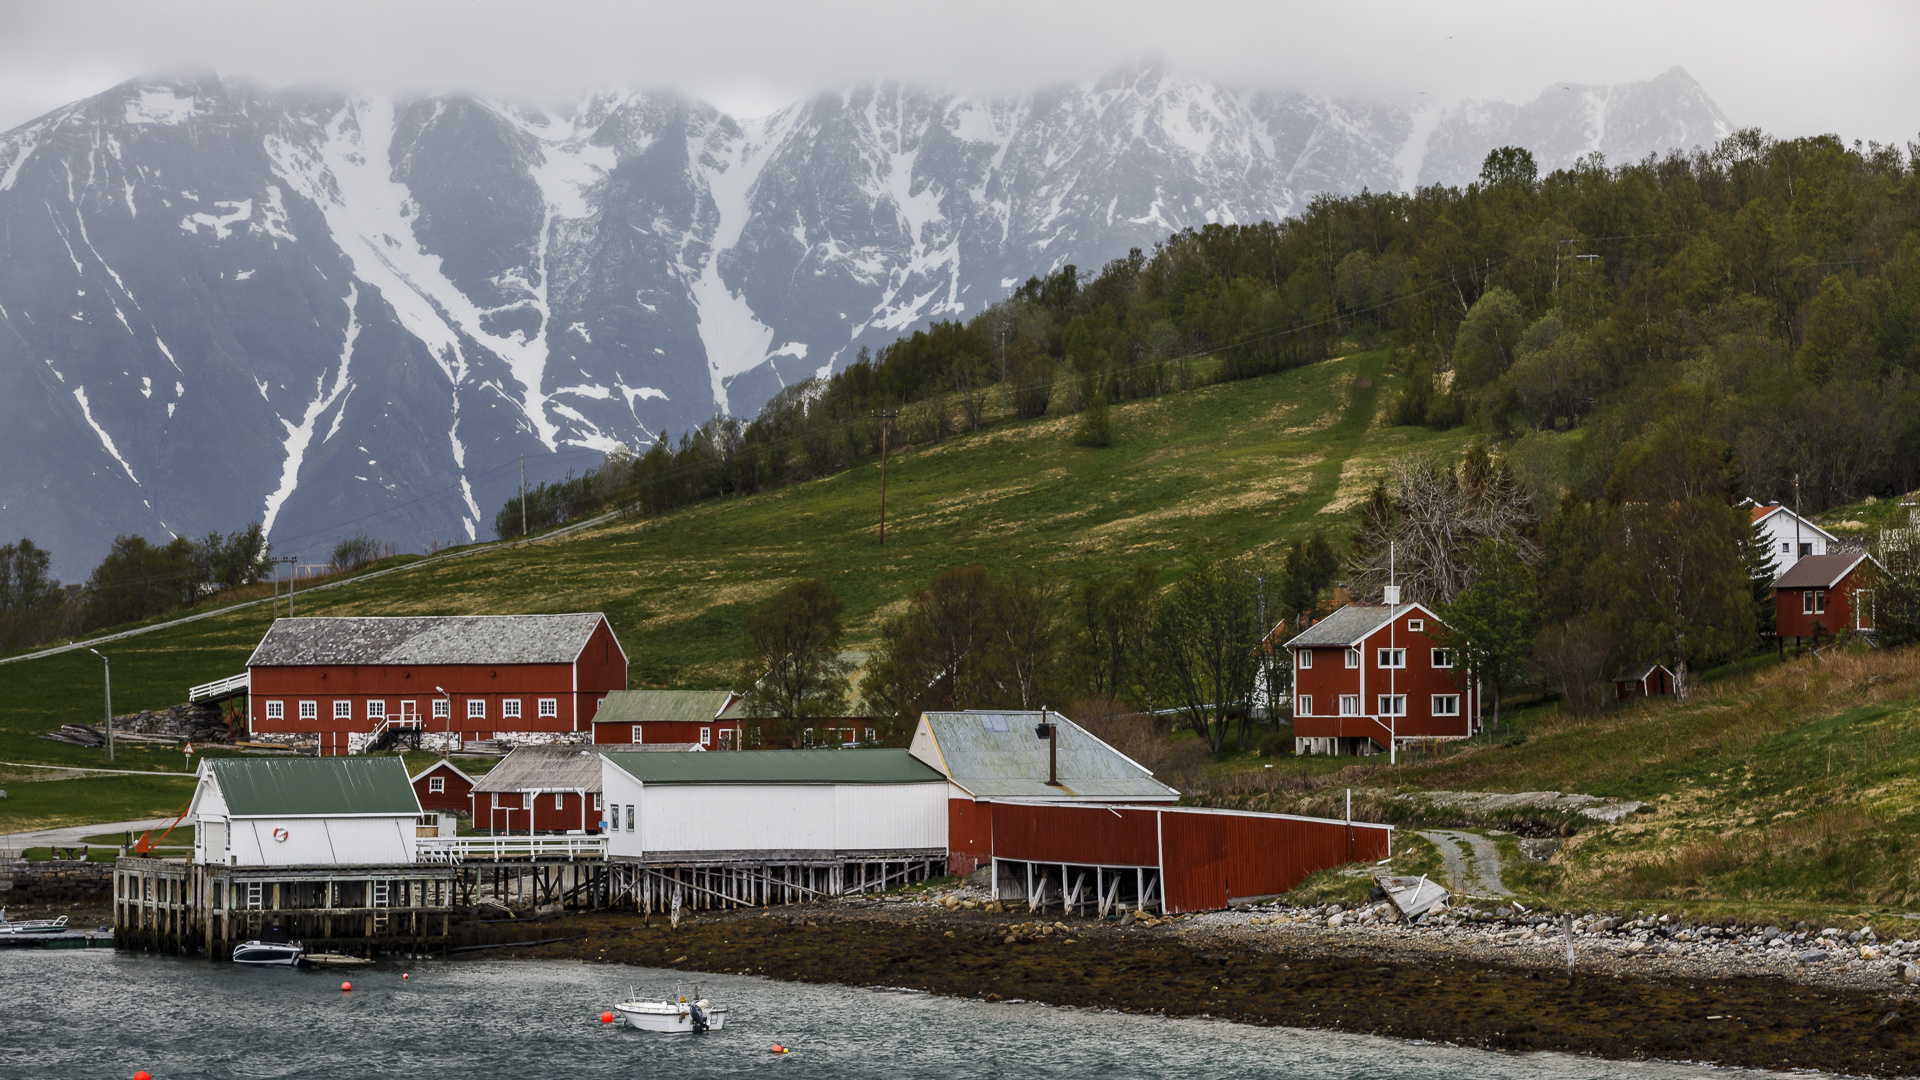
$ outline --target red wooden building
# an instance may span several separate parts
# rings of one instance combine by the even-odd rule
[[[471,795],[475,780],[448,760],[442,759],[409,778],[423,810],[468,811],[472,804]]]
[[[620,690],[605,694],[591,725],[595,744],[623,745],[646,744],[698,744],[706,750],[742,748],[746,722],[736,714],[741,695],[728,691],[645,690]]]
[[[1674,677],[1671,671],[1661,664],[1655,663],[1625,670],[1615,676],[1613,681],[1616,686],[1616,699],[1622,701],[1640,697],[1671,695],[1674,691]]]
[[[1830,637],[1845,630],[1870,632],[1875,628],[1871,577],[1877,567],[1866,554],[1844,553],[1806,556],[1775,581],[1776,632],[1779,638],[1811,639]]]
[[[1476,682],[1458,676],[1452,654],[1432,634],[1442,624],[1430,610],[1417,603],[1391,605],[1348,604],[1286,642],[1294,657],[1294,729],[1296,754],[1365,754],[1387,751],[1389,744],[1434,739],[1462,739],[1474,735],[1480,728],[1480,695]]]
[[[497,835],[541,833],[600,833],[603,813],[602,763],[597,749],[587,745],[525,745],[515,749],[472,787],[473,830]]]
[[[626,685],[627,659],[603,614],[591,614],[374,618],[293,618],[276,620],[248,661],[250,724],[255,733],[312,733],[323,756],[357,752],[389,728],[444,734],[446,742],[484,740],[507,734],[588,731],[601,697]]]

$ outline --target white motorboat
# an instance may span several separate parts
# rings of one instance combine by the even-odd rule
[[[55,919],[8,920],[4,908],[0,908],[0,934],[16,935],[61,933],[67,930],[68,917],[63,915]]]
[[[251,966],[279,966],[296,967],[301,965],[305,950],[303,943],[289,941],[285,932],[277,925],[264,931],[261,939],[250,940],[235,946],[232,955],[233,962]]]
[[[616,1004],[615,1009],[624,1016],[631,1027],[642,1030],[669,1033],[694,1033],[723,1029],[727,1014],[727,1006],[714,1004],[700,995],[697,985],[691,997],[677,992],[672,997],[658,1000],[632,1000]]]

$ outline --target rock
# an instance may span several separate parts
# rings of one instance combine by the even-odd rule
[[[1766,943],[1766,948],[1771,949],[1784,949],[1788,947],[1789,943],[1786,937],[1782,936],[1773,938]]]
[[[1346,915],[1337,912],[1328,918],[1327,925],[1331,928],[1336,928],[1342,926],[1346,920]]]
[[[1513,913],[1511,908],[1504,906],[1500,906],[1495,909],[1494,914],[1497,918],[1509,918]]]
[[[1342,905],[1336,903],[1328,906],[1325,913],[1329,916],[1335,916],[1341,914],[1344,910]]]
[[[1880,957],[1880,951],[1871,945],[1862,945],[1859,950],[1859,957],[1863,960],[1874,960]]]
[[[1794,959],[1801,963],[1812,963],[1824,961],[1830,958],[1831,954],[1823,950],[1813,949],[1797,954]]]
[[[1782,935],[1784,931],[1780,927],[1774,926],[1769,926],[1762,931],[1761,936],[1762,940],[1769,943]]]
[[[1629,954],[1637,954],[1646,951],[1649,947],[1648,943],[1643,940],[1638,940],[1631,943],[1625,951]]]

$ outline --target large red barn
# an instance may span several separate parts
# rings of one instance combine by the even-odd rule
[[[1417,603],[1382,605],[1356,603],[1344,606],[1286,643],[1294,656],[1294,732],[1296,753],[1361,754],[1387,751],[1391,742],[1468,738],[1480,729],[1480,695],[1476,682],[1456,678],[1455,656],[1433,634],[1442,624],[1432,611]]]
[[[427,734],[422,744],[449,750],[461,742],[515,735],[588,731],[601,697],[626,686],[627,658],[603,614],[366,618],[290,618],[276,620],[248,661],[250,729],[258,733],[302,733],[315,735],[323,756],[358,752],[382,732],[395,728]]]

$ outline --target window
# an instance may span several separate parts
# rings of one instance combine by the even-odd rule
[[[486,703],[484,699],[469,699],[466,703],[466,714],[469,719],[484,719],[486,715]]]
[[[631,741],[636,744],[643,743],[642,732],[642,725],[636,724],[631,727]]]
[[[631,804],[627,804],[625,812],[626,816],[626,830],[630,832],[635,830],[635,806]]]
[[[1313,655],[1313,651],[1306,649],[1298,650],[1297,657],[1297,667],[1305,669],[1312,667]]]
[[[1432,695],[1432,713],[1436,716],[1459,716],[1459,695]]]
[[[351,705],[349,701],[334,701],[332,710],[333,718],[337,720],[345,720],[351,718]]]
[[[1812,604],[1812,614],[1824,614],[1826,610],[1826,590],[1822,589],[1811,590]]]
[[[1309,695],[1300,695],[1296,697],[1295,713],[1299,716],[1312,716],[1312,697]]]
[[[1434,669],[1450,669],[1453,665],[1453,660],[1450,649],[1435,648],[1431,652],[1431,664]]]
[[[1350,669],[1356,669],[1360,667],[1360,651],[1356,648],[1349,648],[1345,650],[1345,666]]]
[[[451,712],[450,701],[443,698],[434,700],[432,707],[432,715],[436,718],[450,718]]]
[[[563,793],[554,793],[554,807],[556,810],[564,808],[564,799],[565,797]]]
[[[1385,716],[1406,716],[1406,695],[1379,695],[1379,714]]]
[[[370,719],[384,719],[386,715],[385,704],[383,700],[369,700],[367,703],[367,717]]]
[[[284,703],[280,701],[269,701],[265,703],[266,705],[266,718],[272,720],[279,720],[284,718]]]
[[[1782,554],[1791,554],[1791,543],[1783,541],[1780,545],[1780,550]]]
[[[866,741],[870,743],[877,741],[877,729],[870,727],[866,729]]]
[[[1340,715],[1359,715],[1359,695],[1341,695],[1339,701],[1339,709]]]
[[[711,737],[712,729],[709,727],[701,727],[699,734],[700,743],[704,747],[711,746]]]
[[[1400,669],[1405,667],[1405,649],[1378,649],[1378,667],[1389,669]]]
[[[1873,593],[1869,590],[1855,589],[1852,602],[1855,619],[1855,630],[1870,630],[1874,628],[1872,615]]]
[[[1424,632],[1424,619],[1409,619],[1407,623],[1407,629],[1411,632]]]
[[[502,714],[504,718],[517,719],[521,717],[521,699],[504,699],[502,703]]]
[[[445,778],[436,776],[429,778],[429,794],[443,794],[445,791]]]
[[[544,698],[538,700],[538,716],[542,718],[557,717],[557,699]]]
[[[1809,542],[1803,542],[1799,544],[1799,555],[1802,557],[1810,557],[1813,553],[1813,543]]]
[[[600,811],[603,807],[603,797],[602,793],[594,793],[593,798],[593,810]]]
[[[529,810],[533,809],[533,793],[522,793],[521,798],[521,808]]]

